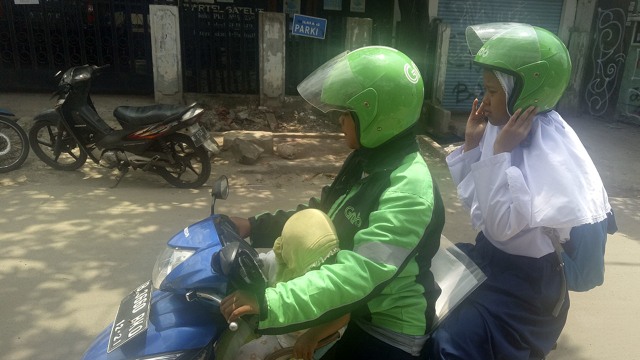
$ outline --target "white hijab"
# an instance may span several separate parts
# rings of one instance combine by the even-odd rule
[[[543,226],[553,228],[568,228],[590,223],[596,223],[605,219],[611,210],[607,194],[597,170],[586,150],[574,131],[557,112],[552,110],[535,116],[530,134],[526,140],[511,153],[512,165],[520,169],[532,195],[530,227]],[[493,145],[501,127],[488,124],[481,145],[482,159],[493,156]],[[508,98],[513,88],[513,78],[503,73],[495,72]]]

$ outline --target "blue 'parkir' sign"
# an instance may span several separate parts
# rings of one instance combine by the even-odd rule
[[[325,38],[326,26],[327,21],[326,19],[294,14],[292,30],[292,34],[297,35],[323,39]]]

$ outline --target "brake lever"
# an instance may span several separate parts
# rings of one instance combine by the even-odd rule
[[[204,299],[213,302],[219,306],[221,305],[222,297],[216,294],[196,291],[197,290],[192,290],[185,293],[186,300],[190,302],[194,301],[198,299]],[[235,321],[228,324],[228,328],[232,331],[236,331],[238,329],[238,325]]]

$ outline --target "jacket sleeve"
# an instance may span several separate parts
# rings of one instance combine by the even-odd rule
[[[396,271],[393,267],[383,264],[376,264],[359,255],[352,251],[344,250],[338,253],[336,257],[336,263],[322,266],[319,270],[308,271],[305,275],[289,281],[279,283],[274,287],[266,289],[264,307],[261,311],[261,320],[257,331],[264,334],[280,334],[304,329],[319,325],[325,322],[351,312],[360,306],[363,298],[367,297],[381,280],[387,279]]]
[[[274,287],[266,289],[258,331],[267,334],[278,334],[302,329],[314,326],[358,309],[384,290],[387,285],[398,275],[413,258],[433,212],[433,196],[388,190],[380,198],[378,208],[369,215],[369,226],[357,232],[354,239],[354,251],[342,250],[337,254],[335,263],[326,265],[317,270],[311,271],[302,276]],[[428,193],[433,195],[433,188],[429,186]]]
[[[275,241],[280,235],[287,219],[295,213],[295,210],[286,211],[282,210],[279,210],[274,213],[265,213],[249,218],[251,230],[250,236],[251,244],[254,248],[272,248]]]

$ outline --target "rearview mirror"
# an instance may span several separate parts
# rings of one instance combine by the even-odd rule
[[[228,184],[228,179],[225,175],[221,175],[218,179],[216,179],[212,187],[212,197],[216,198],[217,199],[226,199],[228,196],[229,191]]]

